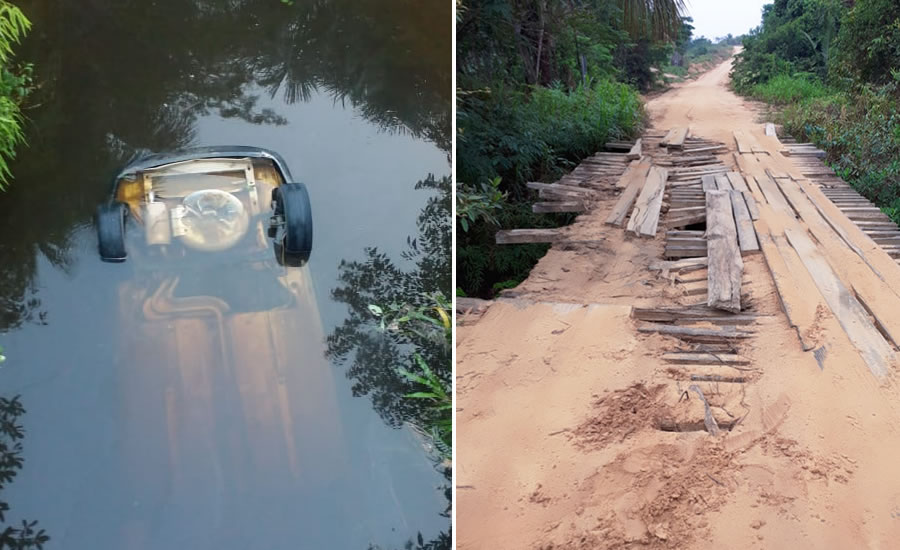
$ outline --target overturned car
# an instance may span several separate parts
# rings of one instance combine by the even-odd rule
[[[176,154],[150,156],[130,164],[115,179],[111,200],[98,208],[96,221],[101,259],[108,262],[124,262],[130,255],[152,264],[190,261],[192,256],[213,253],[260,256],[271,248],[278,263],[285,266],[303,266],[309,259],[312,247],[312,221],[308,191],[303,183],[294,183],[285,161],[276,153],[259,148],[234,146],[230,147],[197,148]]]

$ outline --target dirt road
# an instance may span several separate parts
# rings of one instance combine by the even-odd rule
[[[493,303],[482,316],[463,316],[458,329],[457,404],[457,541],[460,549],[715,548],[895,548],[900,546],[900,477],[895,472],[900,443],[896,364],[886,378],[875,377],[828,308],[813,306],[814,316],[804,335],[825,350],[818,357],[802,348],[797,329],[791,328],[763,254],[744,257],[743,291],[756,319],[755,334],[740,347],[747,364],[727,374],[742,376],[743,383],[698,383],[717,415],[736,424],[731,431],[714,438],[703,431],[665,432],[659,418],[687,421],[703,417],[703,407],[679,371],[661,357],[679,343],[670,337],[638,332],[631,308],[697,303],[699,297],[685,290],[690,274],[680,280],[647,268],[662,257],[663,239],[635,239],[603,223],[616,200],[610,195],[567,229],[577,244],[555,245],[512,296]],[[742,130],[770,149],[754,108],[727,90],[729,61],[699,78],[654,99],[648,106],[655,131],[690,125],[692,134],[734,145],[731,131]],[[736,163],[730,153],[719,158],[730,167]],[[800,287],[796,298],[816,291]]]

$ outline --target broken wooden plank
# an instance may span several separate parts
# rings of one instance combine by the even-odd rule
[[[678,271],[688,269],[693,269],[697,268],[701,269],[706,267],[708,262],[706,257],[687,260],[673,261],[657,261],[650,264],[649,269],[653,271],[661,271],[665,272],[672,271]]]
[[[754,221],[759,219],[760,215],[756,201],[747,183],[739,172],[728,172],[726,175],[734,189],[743,193],[743,198],[751,218]]]
[[[748,254],[761,251],[756,235],[752,220],[742,192],[738,191],[729,191],[732,203],[732,208],[738,235],[738,242],[742,254]]]
[[[734,130],[733,135],[739,153],[743,154],[748,153],[753,153],[753,148],[754,144],[745,133],[741,130]]]
[[[669,148],[681,149],[684,145],[684,142],[689,132],[689,128],[685,127],[686,128],[677,128],[675,132],[671,138],[667,141],[666,146]]]
[[[663,360],[670,363],[678,363],[683,364],[688,363],[692,364],[721,365],[743,365],[751,363],[748,358],[739,355],[727,353],[720,354],[710,353],[667,353],[662,356]]]
[[[724,175],[719,175],[715,176],[715,180],[717,189],[724,191],[729,191],[733,190],[731,183],[726,174],[722,174]]]
[[[575,195],[585,197],[592,196],[596,193],[593,190],[577,186],[567,185],[555,183],[551,184],[539,182],[527,182],[526,187],[540,191],[548,189],[571,193]]]
[[[786,228],[785,234],[789,242],[799,256],[823,297],[847,335],[873,374],[880,378],[886,376],[894,360],[894,352],[884,337],[873,324],[867,312],[852,293],[846,288],[834,272],[828,262],[805,232]]]
[[[654,323],[649,323],[638,327],[638,332],[649,333],[657,333],[675,337],[687,341],[711,343],[718,342],[725,340],[744,339],[751,338],[754,333],[744,330],[739,330],[734,326],[725,326],[715,329],[689,327]]]
[[[671,128],[659,143],[659,147],[666,147],[671,140],[675,137],[678,128]]]
[[[557,242],[561,237],[561,232],[557,229],[514,229],[510,230],[501,230],[496,232],[495,239],[496,244],[514,244],[537,243],[550,243]]]
[[[649,161],[639,163],[644,167],[639,167],[634,170],[630,176],[631,180],[620,196],[619,199],[606,219],[605,223],[609,225],[619,226],[623,225],[628,214],[635,202],[644,185],[651,165]]]
[[[706,213],[705,212],[689,215],[676,217],[676,218],[667,219],[666,224],[666,228],[675,228],[684,227],[706,222]]]
[[[706,195],[707,205],[707,235],[709,264],[708,285],[709,290],[707,302],[708,306],[734,312],[741,311],[741,282],[743,267],[732,208],[730,193],[725,191],[708,191]]]
[[[668,174],[665,169],[653,166],[648,173],[646,181],[636,202],[627,226],[627,232],[640,236],[653,238],[656,234],[659,222],[660,213],[665,186]]]
[[[555,201],[551,202],[542,202],[534,203],[532,207],[533,213],[571,213],[583,212],[585,209],[584,203],[580,201]]]
[[[617,182],[616,186],[619,188],[627,188],[630,183],[636,180],[643,182],[652,164],[649,160],[647,161],[632,161]]]
[[[635,160],[639,159],[642,155],[642,139],[638,138],[635,142],[626,156],[630,160]]]

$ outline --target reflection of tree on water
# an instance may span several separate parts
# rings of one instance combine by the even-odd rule
[[[375,409],[388,424],[397,427],[404,422],[423,420],[427,401],[403,398],[405,394],[415,391],[419,388],[396,371],[399,366],[415,372],[412,355],[417,350],[431,368],[444,367],[436,372],[450,384],[450,351],[444,342],[403,331],[377,331],[377,321],[368,309],[369,304],[393,304],[430,305],[429,293],[439,291],[449,296],[451,281],[450,253],[451,239],[450,208],[452,191],[449,177],[438,179],[430,177],[416,185],[416,189],[431,189],[439,191],[438,195],[430,198],[417,219],[419,232],[415,239],[409,239],[405,259],[414,262],[414,269],[407,270],[393,262],[387,255],[375,248],[365,248],[363,261],[341,261],[339,277],[341,285],[331,292],[335,300],[347,304],[350,312],[348,318],[328,336],[328,356],[337,362],[348,362],[347,376],[354,382],[353,391],[356,396],[369,395]]]
[[[237,0],[222,3],[190,0],[57,3],[46,0],[21,0],[21,6],[35,26],[19,53],[18,59],[34,63],[37,86],[26,129],[28,143],[11,166],[15,181],[0,200],[0,216],[8,223],[0,245],[3,261],[0,277],[0,330],[36,317],[33,287],[38,250],[59,268],[73,264],[70,243],[73,227],[90,224],[95,205],[105,197],[111,177],[134,155],[144,150],[163,151],[191,145],[196,119],[211,113],[257,124],[280,124],[286,121],[273,110],[260,109],[253,89],[259,87],[290,102],[308,99],[318,89],[357,108],[367,119],[389,131],[402,131],[433,141],[446,151],[450,150],[451,49],[449,4],[419,4],[409,0],[378,1],[314,0],[287,6],[275,0]]]
[[[413,354],[418,352],[449,388],[451,381],[451,351],[443,338],[434,339],[402,331],[378,331],[378,323],[369,310],[369,304],[391,304],[432,305],[430,293],[441,292],[450,297],[451,285],[451,209],[452,189],[450,177],[438,179],[431,176],[417,184],[414,188],[432,190],[438,193],[429,199],[417,218],[418,235],[409,239],[403,258],[412,264],[412,269],[404,269],[375,248],[366,248],[362,260],[340,262],[339,277],[341,285],[332,291],[334,299],[349,306],[349,317],[327,337],[327,354],[334,361],[349,364],[346,374],[353,382],[352,390],[355,396],[369,396],[374,408],[388,425],[398,427],[407,422],[423,426],[427,421],[429,404],[426,400],[408,399],[404,395],[421,389],[397,372],[399,366],[415,372]],[[427,542],[419,540],[417,545],[411,540],[407,548],[426,549],[450,548],[450,533],[442,533],[437,539]],[[450,470],[444,467],[444,474],[449,483]],[[447,487],[445,491],[449,503],[451,490]]]

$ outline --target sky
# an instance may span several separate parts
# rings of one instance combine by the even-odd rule
[[[772,0],[686,0],[688,14],[694,19],[694,37],[705,36],[711,39],[724,36],[729,33],[736,35],[744,34],[760,24],[762,7],[768,3],[772,3]]]

